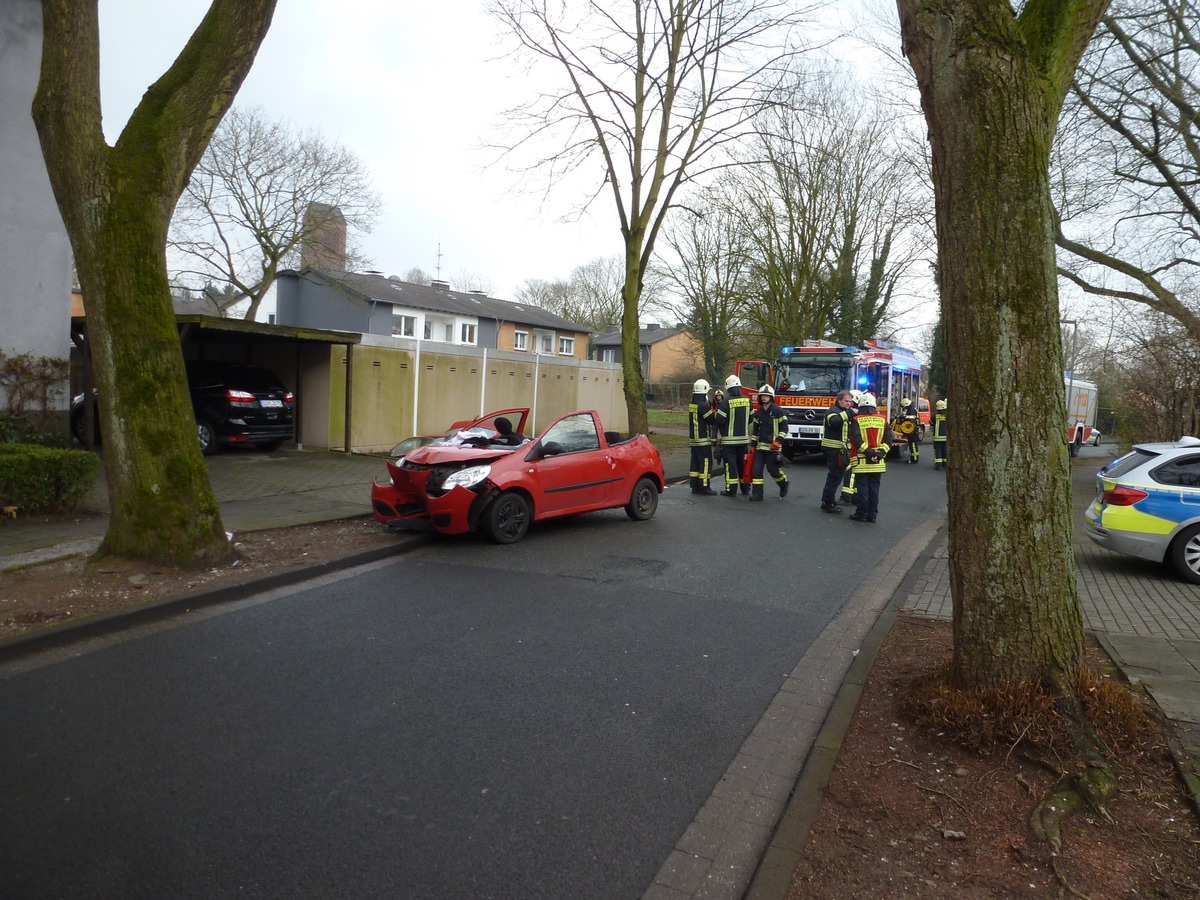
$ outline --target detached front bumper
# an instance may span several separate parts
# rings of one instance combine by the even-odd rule
[[[381,484],[375,479],[372,486],[371,504],[374,517],[390,529],[420,531],[434,530],[441,534],[452,535],[467,533],[474,530],[473,508],[481,496],[473,490],[456,486],[441,496],[435,497],[416,496],[401,490],[391,483]]]

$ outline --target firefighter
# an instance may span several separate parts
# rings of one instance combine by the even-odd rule
[[[840,391],[837,395],[834,405],[824,419],[822,442],[828,473],[822,493],[821,509],[827,513],[840,514],[841,510],[836,503],[838,489],[848,465],[850,446],[849,430],[850,418],[850,410],[853,399],[851,391]]]
[[[947,463],[947,402],[944,398],[936,402],[933,424],[933,436],[934,470],[945,470]]]
[[[903,398],[901,402],[901,411],[891,424],[892,431],[899,436],[901,440],[906,440],[909,451],[908,464],[917,464],[919,457],[919,443],[921,428],[921,422],[917,408],[910,398]]]
[[[691,451],[689,478],[692,493],[696,495],[711,496],[717,494],[709,485],[711,475],[712,453],[712,431],[715,420],[709,383],[703,378],[694,381],[693,394],[688,408],[689,440]]]
[[[858,414],[850,422],[850,439],[853,452],[852,461],[858,489],[856,512],[849,517],[851,521],[874,523],[877,517],[881,476],[886,470],[886,457],[895,439],[886,419],[876,408],[874,395],[868,393],[862,396]]]
[[[730,374],[725,381],[726,398],[719,404],[718,425],[724,420],[724,431],[719,445],[724,471],[724,497],[736,497],[739,487],[743,495],[749,494],[750,486],[745,480],[745,459],[749,446],[749,420],[751,403],[749,397],[744,394],[740,379],[736,374]]]
[[[779,457],[782,445],[782,435],[786,429],[786,414],[783,409],[774,403],[774,390],[768,383],[759,388],[759,407],[750,414],[749,423],[750,445],[754,452],[750,501],[760,501],[764,499],[764,483],[763,472],[765,467],[779,487],[781,499],[787,496],[788,488],[788,479],[779,466]]]
[[[835,502],[840,506],[851,504],[856,505],[856,481],[853,468],[848,465],[844,470],[841,493],[839,499]],[[857,415],[863,392],[855,389],[850,391],[852,400],[848,412],[850,419]]]

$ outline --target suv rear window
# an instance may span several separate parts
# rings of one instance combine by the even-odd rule
[[[1135,448],[1124,456],[1102,469],[1101,474],[1108,478],[1117,478],[1140,466],[1159,455]]]

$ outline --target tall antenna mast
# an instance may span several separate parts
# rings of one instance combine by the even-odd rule
[[[436,267],[437,275],[437,280],[441,281],[441,264],[442,254],[441,245],[439,241],[437,252],[437,263]]]

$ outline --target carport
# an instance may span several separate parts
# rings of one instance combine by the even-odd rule
[[[278,374],[286,379],[290,375],[294,390],[306,381],[306,350],[323,345],[344,346],[346,363],[344,435],[343,445],[348,453],[351,445],[353,370],[353,346],[361,342],[362,335],[358,333],[279,325],[193,314],[178,314],[176,319],[184,359],[272,363]],[[90,396],[95,384],[85,316],[73,316],[71,322],[72,355],[78,362],[77,392]],[[94,431],[91,404],[85,404],[84,438],[86,447],[91,450]],[[300,445],[301,423],[307,399],[305,394],[297,390],[295,434]]]

